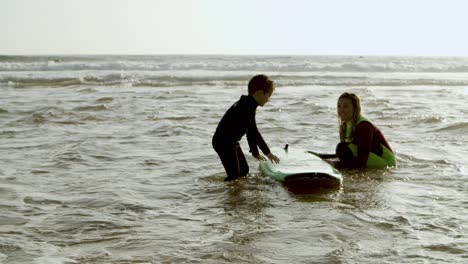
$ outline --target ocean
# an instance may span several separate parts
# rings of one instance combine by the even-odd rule
[[[335,263],[468,263],[468,58],[450,57],[304,56],[0,56],[0,263]],[[361,97],[363,113],[382,130],[398,158],[398,167],[382,170],[345,170],[342,189],[326,193],[296,194],[259,172],[258,163],[249,153],[245,136],[241,142],[250,166],[249,177],[230,183],[223,182],[226,173],[211,146],[211,139],[218,122],[226,110],[246,92],[248,79],[259,73],[268,74],[278,86],[267,104],[257,109],[257,125],[269,146],[289,145],[330,154],[339,140],[336,101],[342,92],[353,92]]]

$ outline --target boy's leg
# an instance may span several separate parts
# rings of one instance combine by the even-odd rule
[[[221,160],[223,166],[224,166],[227,176],[224,181],[227,181],[234,180],[240,177],[239,161],[237,155],[236,146],[232,146],[228,147],[223,147],[222,149],[218,149],[216,150]]]
[[[248,174],[249,170],[249,167],[247,161],[241,148],[238,146],[236,150],[239,163],[239,169],[240,177],[244,177]]]
[[[221,149],[223,150],[218,149],[217,152],[225,169],[227,176],[224,181],[229,181],[234,180],[242,176],[247,175],[249,169],[247,162],[243,153],[238,144],[233,146]]]

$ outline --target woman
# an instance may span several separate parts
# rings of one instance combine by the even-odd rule
[[[343,93],[339,98],[337,104],[337,113],[340,123],[339,133],[340,135],[340,142],[336,148],[336,155],[318,155],[322,158],[329,158],[338,157],[339,161],[334,166],[338,168],[383,168],[396,165],[396,158],[389,144],[381,131],[366,118],[361,115],[361,106],[359,97],[352,93]]]

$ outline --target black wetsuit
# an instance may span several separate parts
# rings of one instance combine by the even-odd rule
[[[271,152],[258,130],[256,124],[255,115],[258,104],[252,96],[242,95],[240,99],[230,107],[222,118],[218,125],[212,140],[213,147],[218,154],[225,169],[227,174],[225,181],[233,180],[248,174],[249,168],[246,160],[239,143],[244,134],[247,134],[248,145],[253,156],[257,156],[259,153],[257,146],[261,149],[266,156]]]

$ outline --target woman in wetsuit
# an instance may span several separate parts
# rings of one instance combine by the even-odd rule
[[[336,155],[318,155],[323,158],[329,158],[338,157],[339,161],[334,164],[336,168],[382,168],[396,166],[396,159],[393,151],[381,131],[368,119],[361,115],[361,109],[360,98],[356,95],[352,93],[343,93],[339,98],[337,104],[337,113],[340,124],[339,132],[340,138],[340,142],[336,148]]]

